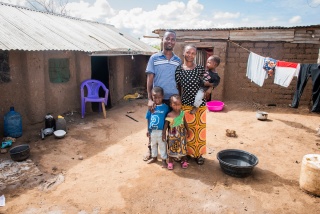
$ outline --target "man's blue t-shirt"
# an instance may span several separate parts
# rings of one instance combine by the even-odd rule
[[[148,110],[146,114],[146,119],[148,119],[148,129],[151,130],[163,130],[166,116],[169,111],[169,107],[165,104],[161,104],[156,106],[153,113],[152,113]]]
[[[175,72],[177,67],[181,64],[180,58],[176,55],[174,53],[172,57],[169,61],[166,57],[163,53],[164,52],[158,52],[160,53],[153,54],[150,58],[147,65],[146,72],[148,74],[154,74],[154,78],[153,87],[158,86],[164,89],[164,99],[167,100],[174,94],[178,94],[178,92],[175,79]]]

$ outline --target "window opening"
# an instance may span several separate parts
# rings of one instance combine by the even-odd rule
[[[58,59],[53,58],[49,59],[49,74],[50,82],[55,83],[59,83],[68,82],[70,78],[70,72],[69,63],[69,59],[67,58],[60,58]]]

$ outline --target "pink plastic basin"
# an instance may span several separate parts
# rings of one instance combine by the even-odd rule
[[[206,103],[207,107],[209,111],[219,111],[223,110],[224,106],[224,102],[216,100],[212,100],[214,101],[210,101]]]

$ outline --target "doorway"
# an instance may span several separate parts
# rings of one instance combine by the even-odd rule
[[[101,81],[107,88],[108,89],[110,90],[109,86],[109,70],[108,57],[106,56],[92,56],[91,59],[91,78],[94,79]],[[99,111],[99,103],[92,103],[92,110],[96,112]],[[111,99],[110,92],[109,90],[109,94],[107,108],[111,108]],[[99,96],[103,97],[104,95],[104,91],[101,89],[100,88],[99,95]]]
[[[206,62],[208,58],[212,55],[213,55],[213,48],[197,48],[196,64],[203,65],[206,69]]]

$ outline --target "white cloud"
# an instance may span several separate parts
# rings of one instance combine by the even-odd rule
[[[186,3],[179,1],[172,1],[166,4],[157,5],[156,9],[148,11],[144,11],[140,8],[134,8],[130,10],[121,10],[114,16],[105,18],[106,22],[114,25],[118,28],[125,28],[132,29],[132,33],[135,35],[151,35],[152,30],[159,29],[182,28],[186,29],[195,28],[204,28],[213,27],[212,21],[208,20],[202,20],[199,18],[203,9],[203,5],[199,4],[197,0],[190,0]]]
[[[296,16],[292,17],[289,21],[290,24],[297,24],[301,22],[301,17],[299,16]]]
[[[96,0],[94,4],[91,5],[91,4],[82,0],[78,3],[79,2],[72,2],[68,3],[66,9],[69,13],[70,16],[74,16],[80,18],[94,21],[98,21],[102,20],[106,17],[115,15],[115,11],[112,9],[107,0]]]
[[[262,0],[244,0],[247,2],[262,2]]]
[[[318,8],[320,5],[320,0],[312,0],[310,1],[311,0],[307,1],[309,7],[314,8]]]
[[[214,14],[213,18],[216,19],[230,19],[239,18],[240,14],[240,12],[235,13],[225,12],[218,12]]]

